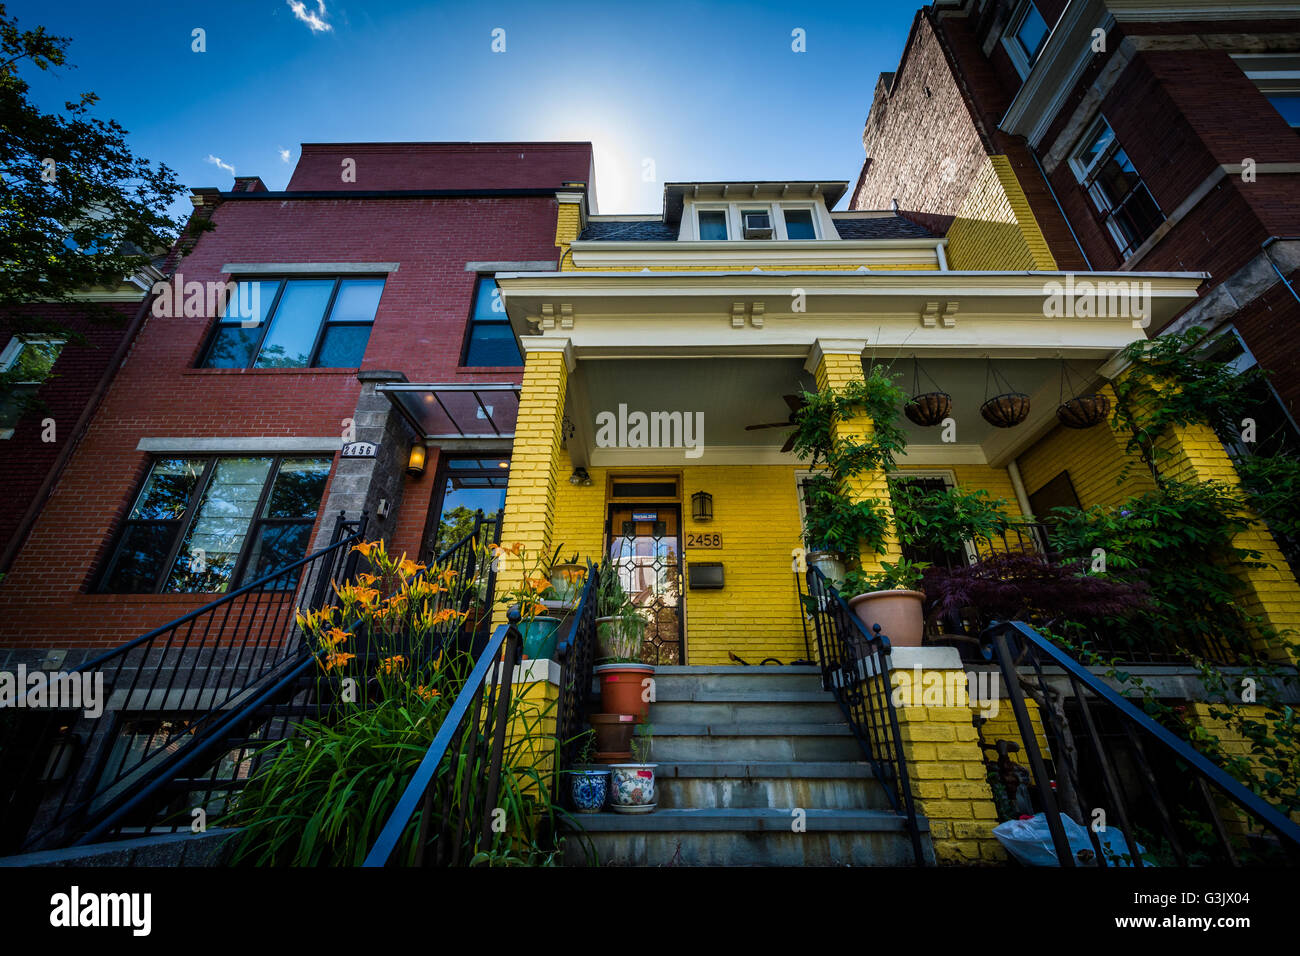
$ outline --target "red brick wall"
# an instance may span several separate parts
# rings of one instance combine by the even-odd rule
[[[26,510],[62,449],[73,436],[74,428],[139,307],[138,301],[109,304],[114,318],[88,317],[84,310],[73,304],[38,304],[25,307],[22,313],[81,334],[83,342],[68,342],[61,351],[49,379],[37,390],[44,407],[31,410],[17,424],[13,436],[0,444],[0,546],[10,540]],[[0,320],[0,348],[6,346],[13,334],[31,329],[18,317],[7,321]],[[42,442],[42,419],[54,419],[56,442]]]
[[[0,646],[59,647],[118,644],[206,602],[211,596],[100,595],[87,592],[150,461],[136,446],[142,437],[326,436],[340,434],[341,420],[352,415],[360,387],[353,370],[202,370],[193,368],[212,320],[150,316],[12,571],[0,585]],[[388,279],[364,360],[364,368],[402,370],[411,381],[519,381],[519,371],[461,371],[457,366],[470,312],[475,275],[464,270],[466,261],[553,260],[557,202],[552,198],[381,200],[226,200],[213,214],[216,227],[178,267],[187,281],[225,278],[220,267],[229,262],[400,262]],[[399,545],[416,554],[434,474],[433,466],[407,492],[410,514],[401,514]],[[496,187],[499,183],[480,176],[478,187]],[[578,165],[589,165],[589,150]]]

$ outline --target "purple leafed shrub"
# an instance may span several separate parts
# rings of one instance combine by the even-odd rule
[[[1128,583],[1101,576],[1083,574],[1077,567],[1050,562],[1038,554],[1012,553],[988,555],[971,566],[949,569],[932,566],[925,574],[923,586],[932,615],[944,618],[958,616],[972,608],[983,622],[1012,619],[1026,620],[1048,625],[1065,620],[1075,621],[1109,617],[1126,617],[1148,606],[1149,597],[1145,583]]]

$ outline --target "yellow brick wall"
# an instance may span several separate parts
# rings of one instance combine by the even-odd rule
[[[922,706],[910,698],[897,710],[909,780],[921,814],[927,817],[936,858],[940,864],[970,864],[1003,862],[1007,856],[991,831],[997,824],[997,815],[962,674],[956,671],[957,681],[950,680],[950,671],[936,671],[943,679],[944,695],[943,706]]]
[[[1245,586],[1245,609],[1249,614],[1262,616],[1273,629],[1293,646],[1300,642],[1300,586],[1268,530],[1258,522],[1253,528],[1238,535],[1234,540],[1237,547],[1258,551],[1266,568],[1239,567],[1234,569]],[[1170,435],[1160,441],[1161,446],[1172,454],[1160,462],[1161,473],[1171,479],[1186,481],[1214,481],[1239,488],[1240,479],[1221,442],[1207,425],[1173,426]],[[1267,648],[1262,644],[1256,649],[1288,664],[1291,660],[1283,648]]]
[[[716,533],[722,535],[722,549],[685,549],[685,563],[721,561],[724,565],[725,587],[721,590],[685,590],[687,642],[687,662],[693,665],[728,664],[730,651],[753,664],[772,656],[786,663],[807,656],[790,551],[801,544],[795,466],[728,466],[718,465],[675,468],[682,476],[683,544],[691,533]],[[557,489],[552,549],[563,542],[566,555],[576,551],[597,561],[603,553],[606,516],[605,490],[610,469],[589,467],[592,486],[582,487],[563,482]],[[713,495],[715,519],[697,523],[690,517],[690,495],[702,489]],[[645,475],[644,468],[626,472]]]
[[[1154,489],[1155,485],[1148,468],[1140,458],[1125,452],[1126,435],[1113,428],[1109,419],[1105,423],[1086,429],[1070,429],[1059,425],[1018,457],[1017,462],[1027,493],[1033,494],[1063,471],[1067,471],[1082,507],[1097,505],[1113,505],[1129,497]],[[1114,406],[1115,395],[1107,385],[1103,390]],[[1117,482],[1127,465],[1129,476],[1121,483]]]
[[[560,447],[563,415],[568,373],[564,355],[556,351],[531,351],[527,353],[507,491],[501,539],[503,546],[522,545],[526,562],[548,553],[551,547],[555,495],[561,481],[562,460],[567,464],[567,457]],[[497,580],[498,595],[520,583],[520,569],[516,563],[504,558]],[[506,607],[499,603],[494,606],[494,624],[505,623]]]
[[[1262,774],[1269,769],[1261,762],[1261,755],[1254,752],[1251,743],[1239,729],[1220,718],[1210,716],[1211,704],[1198,702],[1190,704],[1189,709],[1193,720],[1218,739],[1221,750],[1229,756],[1248,758],[1256,773]],[[1247,818],[1235,804],[1213,791],[1223,819],[1228,825],[1229,831],[1235,835],[1244,835],[1249,828]],[[1263,705],[1236,705],[1230,708],[1226,705],[1218,705],[1217,709],[1223,710],[1230,709],[1242,712],[1246,718],[1268,723],[1267,714],[1268,708]],[[1300,823],[1300,813],[1290,815],[1295,822]]]
[[[950,267],[955,270],[1056,270],[1055,262],[1007,157],[997,155],[988,157],[977,174],[948,231],[947,255]]]

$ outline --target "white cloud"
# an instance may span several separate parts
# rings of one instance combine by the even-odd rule
[[[317,0],[317,11],[308,11],[306,3],[301,0],[286,0],[287,4],[294,14],[296,18],[306,24],[312,32],[325,32],[332,31],[333,27],[325,20],[328,16],[324,0]]]
[[[224,162],[218,157],[209,153],[205,161],[214,165],[220,169],[227,171],[233,176],[236,171],[233,165]]]
[[[278,147],[278,151],[281,161],[285,163],[289,162],[291,153],[289,149],[281,147]]]

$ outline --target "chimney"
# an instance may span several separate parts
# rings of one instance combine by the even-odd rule
[[[268,190],[259,176],[235,176],[234,183],[233,192],[263,192]]]

